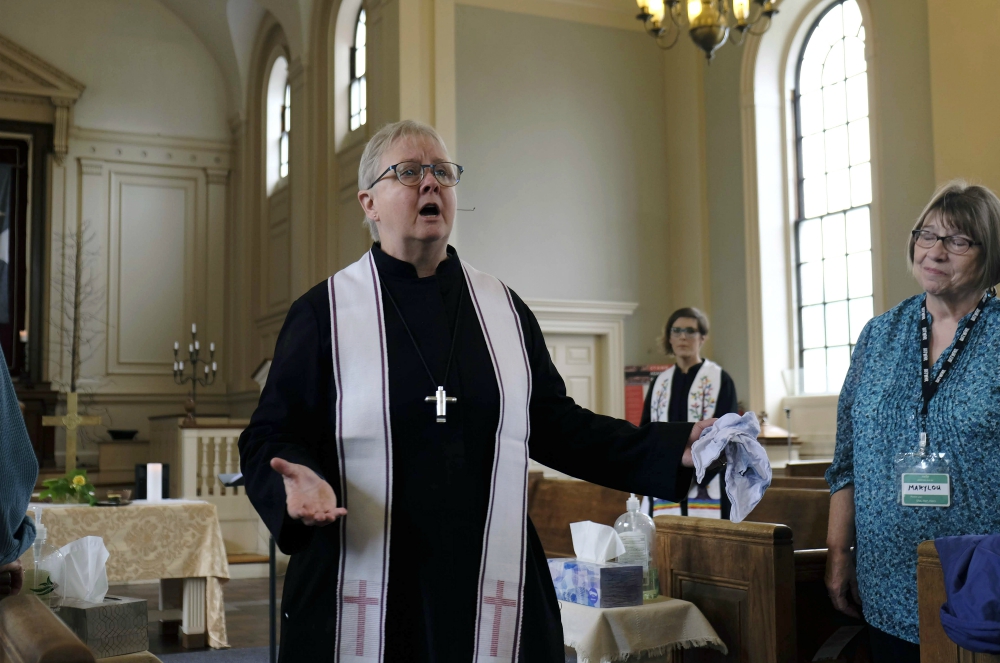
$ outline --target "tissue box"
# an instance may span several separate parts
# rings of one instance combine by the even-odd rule
[[[97,659],[134,653],[147,650],[149,646],[147,628],[148,623],[147,600],[112,596],[108,595],[102,603],[92,603],[70,598],[64,599],[58,614],[62,620],[91,650]]]
[[[584,561],[573,558],[548,559],[549,569],[558,599],[591,607],[606,608],[634,606],[643,605],[643,566],[614,563],[600,563]]]

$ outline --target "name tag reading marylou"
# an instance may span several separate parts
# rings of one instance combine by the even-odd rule
[[[938,507],[950,507],[950,476],[945,473],[902,473],[902,502],[903,506]]]

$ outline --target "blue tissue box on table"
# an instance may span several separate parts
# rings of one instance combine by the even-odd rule
[[[563,601],[599,608],[625,607],[643,605],[643,566],[614,563],[600,563],[584,561],[573,558],[557,558],[547,560],[557,598]]]

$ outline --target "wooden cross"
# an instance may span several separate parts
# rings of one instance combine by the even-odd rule
[[[65,416],[43,416],[42,425],[47,426],[62,427],[66,429],[66,445],[65,468],[67,473],[74,471],[76,467],[77,439],[77,431],[80,427],[101,425],[101,416],[79,416],[78,411],[78,394],[70,391],[67,395],[67,412]]]

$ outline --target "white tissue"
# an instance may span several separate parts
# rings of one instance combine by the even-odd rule
[[[611,527],[589,521],[583,521],[570,524],[574,550],[576,558],[580,560],[599,563],[605,563],[625,553],[626,549],[617,532]]]
[[[65,559],[62,582],[64,598],[73,598],[92,603],[102,603],[108,590],[108,582],[106,564],[109,554],[101,537],[89,536],[71,542],[60,549]],[[58,583],[59,579],[53,581]]]

